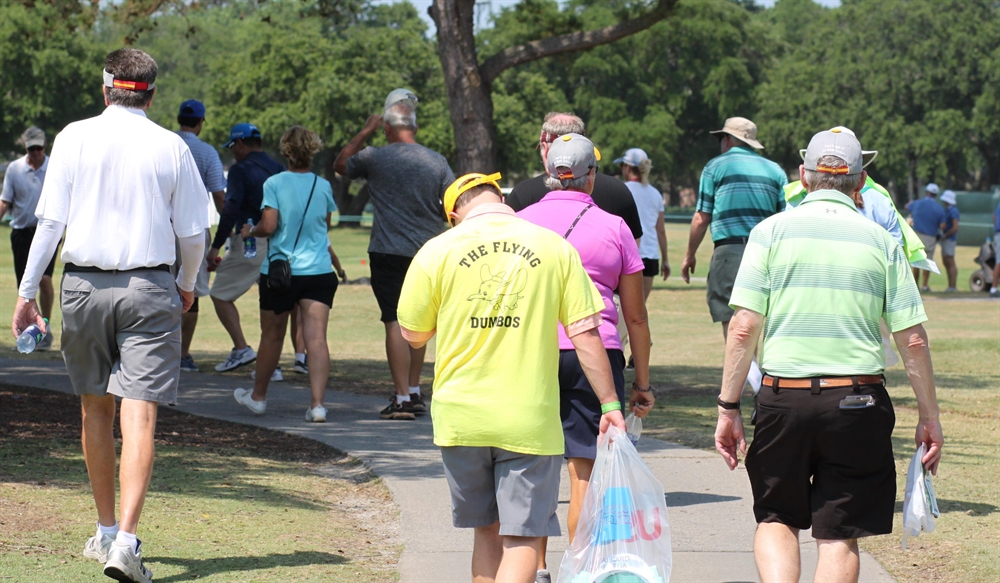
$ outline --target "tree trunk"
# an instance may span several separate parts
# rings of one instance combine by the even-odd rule
[[[437,27],[439,57],[442,65],[450,107],[450,113],[455,139],[457,155],[457,174],[462,175],[471,172],[493,173],[496,167],[495,131],[493,121],[493,107],[490,86],[483,81],[477,60],[473,24],[475,0],[434,0],[429,12]]]

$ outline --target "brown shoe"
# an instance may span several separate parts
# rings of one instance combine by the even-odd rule
[[[390,398],[390,404],[380,412],[380,418],[384,419],[401,420],[415,420],[415,411],[413,405],[409,402],[397,403],[395,396]]]

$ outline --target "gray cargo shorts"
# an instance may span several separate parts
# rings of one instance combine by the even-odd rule
[[[126,272],[66,272],[63,277],[61,293],[62,323],[62,352],[75,394],[103,396],[110,393],[123,398],[164,403],[175,402],[179,376],[182,304],[172,275],[166,271],[143,270]]]
[[[729,305],[735,280],[740,267],[746,244],[729,244],[715,247],[711,260],[707,280],[707,302],[714,323],[727,322],[733,318],[734,311]]]
[[[454,446],[441,448],[445,472],[451,493],[453,513],[453,525],[458,528],[475,528],[489,526],[500,520],[500,536],[540,537],[559,536],[561,532],[556,514],[562,465],[562,456],[542,456],[517,453],[498,448]]]

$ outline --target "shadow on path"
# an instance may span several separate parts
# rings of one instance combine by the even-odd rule
[[[330,553],[311,551],[298,551],[287,554],[270,554],[262,556],[232,557],[197,559],[170,557],[157,557],[149,562],[152,568],[158,563],[183,567],[186,572],[166,577],[156,577],[157,583],[169,583],[193,580],[212,575],[223,573],[254,571],[279,567],[296,567],[317,565],[340,564],[350,562],[346,557]]]

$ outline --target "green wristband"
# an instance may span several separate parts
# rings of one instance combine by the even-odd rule
[[[601,407],[602,415],[614,411],[621,411],[621,402],[616,400],[616,401],[609,403],[603,404]]]

